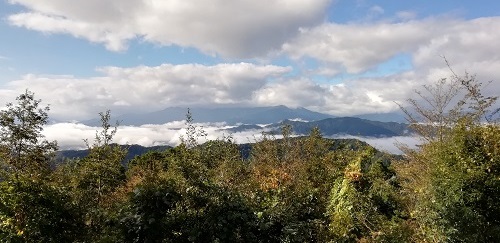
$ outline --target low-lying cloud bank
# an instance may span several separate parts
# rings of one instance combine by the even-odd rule
[[[186,136],[185,121],[176,121],[160,125],[124,126],[119,126],[113,141],[120,144],[136,144],[144,146],[166,145],[175,146],[180,144],[182,136]],[[43,133],[49,141],[57,140],[61,150],[78,149],[86,149],[85,138],[92,144],[99,127],[88,126],[78,123],[58,123],[45,126]],[[250,143],[258,141],[262,138],[261,130],[250,130],[242,132],[230,133],[226,129],[233,127],[222,123],[197,123],[196,126],[203,129],[207,135],[206,137],[200,137],[198,142],[202,143],[208,140],[222,139],[224,137],[231,136],[236,143]],[[414,137],[394,137],[382,138],[368,137],[346,136],[336,136],[332,138],[355,138],[366,142],[380,150],[396,154],[401,154],[401,152],[397,147],[398,143],[414,146],[420,141]],[[278,134],[277,138],[281,138]]]

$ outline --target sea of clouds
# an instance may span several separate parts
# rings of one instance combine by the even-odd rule
[[[118,126],[113,142],[120,144],[137,144],[143,146],[147,146],[166,145],[175,146],[181,143],[181,138],[186,136],[186,126],[185,121],[175,121],[159,125],[155,124],[136,126]],[[96,135],[96,131],[101,131],[101,128],[84,125],[80,123],[56,123],[44,127],[43,133],[48,141],[56,140],[61,150],[78,149],[85,149],[86,147],[84,140],[87,139],[91,144]],[[222,139],[229,136],[237,143],[252,143],[262,139],[262,130],[248,130],[241,132],[229,132],[227,129],[234,127],[223,123],[196,123],[196,127],[203,129],[207,135],[198,138],[200,143],[210,140]],[[409,136],[385,137],[386,138],[366,137],[338,135],[329,138],[354,138],[364,141],[380,150],[396,154],[402,154],[397,145],[404,144],[413,147],[421,141],[418,138]],[[275,138],[282,138],[279,134]]]

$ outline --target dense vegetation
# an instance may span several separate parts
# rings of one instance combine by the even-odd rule
[[[42,139],[41,130],[47,121],[47,107],[41,109],[32,92],[26,91],[17,98],[17,104],[10,104],[0,114],[0,242],[377,242],[499,242],[500,235],[500,129],[490,115],[496,97],[483,97],[480,92],[481,85],[469,76],[459,77],[455,75],[432,86],[424,86],[426,92],[418,93],[426,103],[408,100],[415,110],[406,109],[412,128],[422,136],[424,143],[417,149],[404,148],[406,153],[403,158],[388,156],[363,143],[340,143],[322,138],[319,129],[313,129],[307,137],[293,137],[289,126],[282,127],[283,139],[267,136],[253,144],[248,158],[244,158],[230,136],[198,145],[198,138],[206,134],[194,125],[188,112],[187,132],[181,145],[161,151],[152,151],[133,159],[123,166],[126,150],[111,143],[117,129],[110,125],[110,112],[101,113],[102,127],[93,141],[87,141],[89,152],[85,157],[68,161],[59,165],[53,164],[53,156],[58,144]],[[459,97],[463,90],[466,96]]]

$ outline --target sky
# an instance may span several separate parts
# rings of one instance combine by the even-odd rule
[[[9,102],[26,89],[35,92],[36,96],[51,106],[51,117],[60,121],[83,120],[96,117],[98,112],[110,109],[115,114],[148,112],[176,106],[186,107],[203,106],[259,106],[282,105],[305,108],[334,115],[350,115],[392,112],[398,109],[393,101],[403,101],[412,94],[412,90],[424,84],[451,75],[442,57],[446,57],[457,73],[470,72],[487,81],[496,79],[500,73],[500,2],[494,0],[454,1],[286,0],[207,0],[203,1],[171,0],[127,0],[117,1],[97,0],[75,1],[53,0],[1,0],[0,5],[0,105]],[[499,81],[494,81],[489,90],[500,94]]]
[[[109,109],[115,115],[156,111],[169,107],[262,106],[285,105],[291,107],[304,107],[311,110],[338,116],[394,112],[400,110],[394,102],[403,102],[423,85],[452,75],[443,58],[447,59],[455,72],[476,74],[477,79],[485,82],[492,81],[485,90],[487,95],[500,95],[500,47],[500,2],[495,0],[443,0],[439,1],[357,0],[125,0],[118,1],[104,0],[69,1],[63,0],[0,0],[0,107],[28,89],[51,108],[50,117],[58,121],[78,121],[96,118],[98,113]]]

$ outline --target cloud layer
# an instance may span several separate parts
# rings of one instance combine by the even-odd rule
[[[186,135],[185,125],[184,121],[177,121],[159,125],[145,125],[137,127],[129,126],[123,126],[119,127],[113,141],[119,144],[136,144],[144,146],[166,145],[175,146],[179,145],[181,141],[181,137]],[[59,123],[46,126],[43,132],[47,140],[51,141],[56,140],[61,149],[65,150],[70,149],[85,149],[86,146],[83,140],[86,139],[91,143],[96,131],[101,128],[87,126],[76,123]],[[250,131],[231,133],[231,134],[224,130],[230,127],[223,124],[217,124],[203,123],[205,124],[194,124],[202,127],[209,135],[205,138],[199,138],[198,142],[202,143],[208,140],[222,139],[224,137],[231,136],[236,143],[253,143],[258,141],[262,138],[261,131]],[[337,136],[331,138],[352,138],[361,140],[366,142],[378,149],[391,153],[400,154],[397,144],[404,144],[413,147],[421,141],[414,137],[401,137],[379,138],[367,137],[345,136]],[[282,138],[279,135],[275,138]]]
[[[167,64],[152,67],[146,66],[140,66],[131,68],[109,67],[102,68],[102,76],[83,79],[70,76],[50,76],[28,75],[19,80],[10,82],[7,89],[0,91],[6,94],[1,98],[4,103],[14,100],[14,94],[28,88],[39,98],[51,105],[53,118],[60,120],[88,119],[96,116],[98,112],[110,109],[116,114],[121,114],[125,112],[154,111],[173,106],[184,106],[234,104],[250,103],[253,98],[253,92],[264,86],[273,79],[288,73],[291,68],[271,65],[257,65],[246,63],[222,64],[208,66],[195,64],[175,65]]]
[[[119,126],[115,135],[113,142],[120,144],[136,144],[144,146],[166,145],[175,146],[181,144],[181,138],[186,136],[186,129],[185,121],[175,121],[159,125],[125,126]],[[86,147],[84,140],[88,140],[91,145],[97,131],[101,131],[101,127],[94,127],[88,126],[78,123],[56,123],[58,124],[47,125],[44,127],[43,134],[48,141],[57,141],[60,148],[64,150],[69,149],[85,149]],[[209,140],[221,139],[228,136],[232,136],[235,142],[240,143],[252,143],[258,141],[262,136],[260,130],[230,133],[224,129],[232,128],[223,123],[197,123],[193,125],[204,130],[208,136],[198,138],[198,143],[203,143]]]
[[[217,54],[227,57],[252,57],[256,55],[265,55],[271,51],[278,50],[285,41],[297,34],[299,28],[312,26],[322,21],[330,0],[303,1],[299,0],[234,0],[230,1],[220,0],[189,1],[169,0],[160,0],[142,1],[138,0],[104,1],[91,0],[85,1],[77,1],[70,4],[63,0],[10,0],[11,3],[19,4],[27,8],[27,12],[11,15],[8,19],[11,24],[22,27],[47,33],[63,33],[86,39],[92,42],[104,44],[111,51],[122,51],[126,49],[128,42],[133,39],[138,39],[163,45],[169,45],[173,44],[185,47],[194,47],[208,54]]]
[[[399,109],[393,101],[402,102],[419,86],[452,75],[441,56],[446,56],[456,73],[461,74],[465,71],[478,74],[477,79],[484,82],[494,80],[485,91],[485,95],[500,95],[500,82],[495,78],[500,77],[500,53],[498,48],[500,17],[489,17],[467,20],[451,17],[431,17],[417,20],[415,13],[402,11],[392,18],[380,19],[385,10],[379,6],[371,6],[366,20],[346,23],[327,22],[326,12],[332,0],[303,1],[299,0],[250,1],[246,0],[225,1],[211,0],[197,2],[169,0],[80,1],[69,4],[62,0],[9,0],[14,4],[25,6],[26,12],[8,15],[8,22],[12,25],[46,33],[69,34],[88,41],[102,44],[113,51],[125,51],[130,40],[137,40],[155,43],[161,46],[175,45],[183,47],[193,47],[205,53],[223,56],[228,63],[209,65],[193,64],[125,67],[113,66],[100,68],[102,75],[87,78],[28,74],[0,88],[0,102],[5,104],[28,87],[45,102],[51,104],[53,118],[60,120],[79,120],[93,118],[98,112],[110,109],[116,114],[148,112],[174,106],[243,105],[261,106],[274,105],[300,106],[338,116],[390,112]],[[286,65],[267,65],[261,63],[272,63],[278,57],[288,60]],[[406,57],[406,68],[399,68],[396,59],[401,56]],[[248,58],[246,63],[230,63],[231,58]]]

